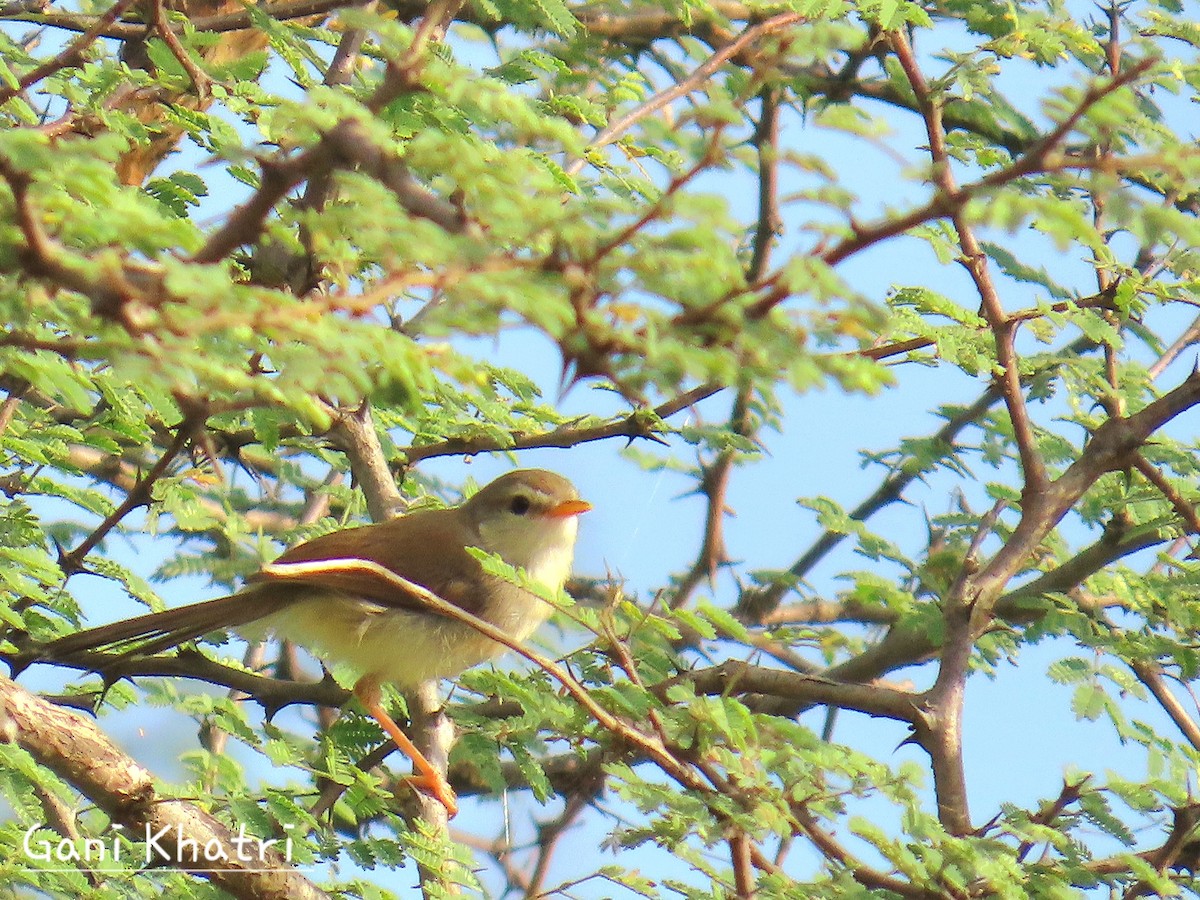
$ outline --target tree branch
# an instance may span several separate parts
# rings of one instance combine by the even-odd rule
[[[595,152],[611,143],[640,120],[663,108],[675,100],[697,89],[713,75],[730,59],[763,37],[804,21],[805,17],[798,13],[781,13],[759,23],[750,25],[735,39],[714,52],[710,57],[687,76],[670,87],[658,93],[605,128],[589,143],[589,150]],[[586,158],[581,157],[566,167],[567,174],[577,175],[586,164]]]
[[[127,9],[134,4],[134,0],[118,0],[105,13],[95,18],[83,33],[53,58],[38,66],[19,78],[16,85],[0,88],[0,105],[4,104],[38,82],[67,68],[81,66],[86,60],[86,52]]]
[[[202,876],[240,900],[328,900],[328,895],[288,865],[288,861],[272,848],[264,848],[262,860],[233,842],[233,836],[223,824],[195,804],[160,796],[150,773],[116,747],[88,718],[44,701],[0,675],[0,735],[29,752],[37,762],[62,777],[90,799],[116,823],[139,834],[169,834],[163,850],[177,845],[175,839],[196,841],[201,848],[212,843],[224,849],[223,857],[213,860],[203,856],[198,860],[154,857],[154,862],[168,864],[183,870],[203,869]]]
[[[122,519],[135,509],[152,501],[151,491],[154,485],[166,472],[192,436],[192,429],[199,424],[192,416],[186,416],[177,427],[173,440],[150,470],[133,485],[122,502],[78,545],[71,551],[60,555],[59,567],[68,575],[75,573],[81,568],[86,557]],[[198,419],[202,421],[203,416],[199,414]]]

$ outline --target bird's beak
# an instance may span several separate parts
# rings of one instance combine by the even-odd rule
[[[545,515],[555,518],[565,518],[579,515],[592,509],[592,505],[586,501],[577,499],[563,502],[548,510]]]

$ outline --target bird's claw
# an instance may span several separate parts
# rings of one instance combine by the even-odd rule
[[[457,799],[453,790],[443,777],[431,778],[425,775],[415,773],[404,780],[415,790],[428,795],[440,802],[446,810],[449,818],[454,818],[458,811]]]

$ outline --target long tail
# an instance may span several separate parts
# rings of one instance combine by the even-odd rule
[[[98,650],[111,650],[124,655],[150,655],[214,631],[241,626],[276,612],[285,607],[292,598],[277,593],[251,589],[240,593],[195,604],[140,616],[72,634],[53,641],[40,648],[39,656],[54,660],[67,661],[79,653]]]

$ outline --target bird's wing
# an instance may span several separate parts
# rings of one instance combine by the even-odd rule
[[[229,596],[127,619],[62,637],[42,649],[47,658],[65,660],[81,652],[106,648],[124,653],[151,654],[214,631],[245,625],[326,591],[357,595],[385,606],[428,611],[421,601],[402,592],[396,585],[370,571],[331,567],[328,571],[308,571],[300,577],[262,572],[251,577],[245,590]],[[308,563],[340,559],[369,559],[472,613],[480,613],[488,576],[465,547],[479,545],[479,537],[449,510],[431,510],[368,526],[331,532],[294,547],[275,560],[276,564]],[[436,559],[429,548],[437,547]]]
[[[480,539],[453,510],[420,511],[387,522],[332,532],[289,549],[272,564],[272,571],[260,572],[248,579],[251,584],[264,587],[303,584],[307,592],[322,589],[346,593],[391,607],[427,611],[428,607],[379,574],[351,567],[338,568],[332,561],[343,559],[371,561],[473,613],[480,614],[488,578],[477,561],[466,552],[466,546],[478,546]],[[285,570],[288,563],[308,563],[331,561],[330,569],[288,576]],[[277,591],[263,591],[263,596],[275,596]]]
[[[42,650],[46,657],[65,660],[81,652],[109,649],[124,653],[151,654],[217,630],[241,626],[284,610],[292,604],[325,591],[345,593],[391,607],[431,612],[415,597],[407,596],[396,585],[369,571],[332,567],[328,570],[289,576],[280,573],[260,572],[248,579],[248,587],[237,594],[137,617],[69,635],[47,644]],[[276,559],[276,564],[356,559],[371,560],[474,614],[480,614],[488,577],[464,548],[479,544],[479,537],[449,510],[419,512],[379,524],[332,532],[292,548]]]

